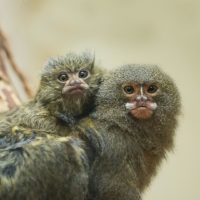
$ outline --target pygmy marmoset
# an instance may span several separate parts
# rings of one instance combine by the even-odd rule
[[[93,137],[97,137],[94,141],[94,147],[97,140],[100,144],[97,145],[97,152],[100,145],[100,156],[96,157],[90,170],[89,191],[88,199],[103,200],[132,200],[141,199],[140,194],[149,184],[162,160],[166,157],[166,152],[172,149],[175,130],[177,126],[177,118],[180,112],[180,97],[176,86],[170,77],[156,66],[146,65],[124,65],[118,69],[110,72],[104,79],[97,94],[95,118],[87,118],[82,120],[82,132]],[[92,122],[94,132],[86,126],[88,120]]]
[[[1,183],[0,194],[0,198],[7,199],[69,199],[78,200],[83,199],[87,191],[88,177],[88,168],[93,152],[90,148],[90,144],[84,145],[80,139],[73,137],[66,138],[57,136],[66,136],[71,134],[76,135],[75,131],[71,132],[79,119],[91,112],[94,106],[94,99],[100,83],[101,77],[101,72],[99,68],[94,65],[94,56],[88,53],[76,54],[70,53],[65,56],[51,59],[44,68],[42,74],[39,88],[34,99],[14,110],[5,114],[3,118],[0,122],[0,179]],[[25,190],[29,190],[28,195]]]

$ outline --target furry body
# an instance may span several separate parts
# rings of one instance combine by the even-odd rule
[[[73,156],[77,158],[81,158],[81,155],[66,149],[61,142],[57,146],[61,151],[54,148],[57,139],[43,139],[39,145],[37,150],[32,151],[34,141],[24,146],[26,150],[33,154],[33,158],[26,158],[22,159],[28,169],[22,168],[21,173],[34,174],[32,171],[42,174],[44,169],[44,174],[50,175],[52,173],[44,168],[51,162],[52,170],[58,172],[57,178],[49,179],[42,178],[40,186],[49,182],[48,181],[66,184],[73,191],[74,184],[70,184],[69,180],[76,180],[76,174],[79,177],[89,177],[89,189],[86,199],[91,200],[137,200],[141,199],[140,193],[148,186],[152,178],[156,173],[157,169],[161,162],[166,157],[166,152],[172,149],[173,145],[173,139],[177,123],[177,117],[180,111],[180,99],[178,91],[174,83],[169,76],[164,73],[156,66],[125,65],[115,71],[111,71],[104,79],[97,94],[97,103],[96,110],[91,117],[87,117],[81,120],[77,126],[74,126],[71,133],[68,129],[66,135],[78,135],[78,138],[73,137],[71,141],[79,141],[80,145],[84,141],[90,141],[75,148],[81,149],[84,159],[78,159],[80,167],[78,171],[70,171],[67,166],[72,170],[76,166],[78,161],[69,161],[69,165],[63,165],[63,159]],[[129,83],[143,86],[147,82],[156,82],[159,86],[159,90],[156,96],[151,97],[152,105],[152,113],[139,109],[135,112],[130,111],[133,107],[133,97],[129,98],[124,94],[123,85]],[[43,145],[47,150],[43,166],[38,164],[41,160],[42,150]],[[83,190],[88,183],[88,179],[82,179],[84,184],[77,189],[76,194]],[[88,157],[93,150],[95,153],[94,161],[90,165]],[[44,192],[51,194],[52,191],[56,192],[56,187],[50,191],[48,187]],[[67,148],[73,148],[74,142],[67,143]],[[76,196],[67,195],[65,199],[76,198]],[[45,126],[52,128],[49,130],[54,130],[50,123]],[[29,179],[23,179],[16,184],[22,183]],[[67,188],[62,187],[57,189],[69,191]],[[43,130],[43,125],[45,122],[41,123],[40,130]],[[80,193],[84,195],[78,198],[84,198],[86,192]],[[37,195],[35,199],[40,199],[41,195]],[[50,157],[52,151],[56,156]],[[47,132],[41,131],[44,137]],[[9,156],[14,156],[16,153],[10,153]],[[67,173],[69,179],[64,178]],[[89,172],[87,166],[91,166]],[[8,148],[5,142],[4,147]],[[0,191],[0,195],[5,193]],[[24,191],[23,195],[28,194]],[[64,171],[61,167],[64,166]],[[34,157],[36,159],[33,163]]]
[[[0,193],[0,199],[11,200],[54,200],[56,199],[83,200],[87,192],[88,174],[88,169],[89,169],[87,156],[83,150],[84,146],[80,140],[69,137],[55,137],[57,136],[39,137],[38,135],[30,134],[32,139],[28,138],[22,142],[18,142],[4,149],[0,149],[0,172],[1,176]]]
[[[42,74],[39,89],[34,99],[27,103],[10,112],[6,113],[0,122],[0,199],[10,200],[11,199],[21,200],[60,199],[79,200],[83,199],[87,191],[88,181],[88,168],[90,164],[90,158],[93,154],[89,144],[86,146],[81,140],[77,138],[74,129],[78,120],[89,113],[94,108],[94,100],[100,81],[100,71],[94,67],[94,57],[86,53],[79,55],[71,53],[63,57],[50,59],[48,63],[44,68]],[[71,135],[73,137],[60,137]]]
[[[103,82],[97,95],[97,104],[95,116],[93,120],[93,125],[98,132],[98,136],[94,133],[97,137],[95,141],[100,141],[100,150],[101,154],[95,160],[90,171],[89,195],[88,199],[103,200],[133,200],[140,199],[140,194],[149,184],[152,178],[155,174],[161,162],[166,156],[166,152],[173,148],[173,140],[177,123],[177,117],[180,111],[180,98],[179,93],[174,83],[171,78],[156,66],[132,65],[125,65],[105,77]],[[156,82],[159,86],[158,94],[154,97],[152,97],[153,105],[156,103],[157,107],[153,106],[153,114],[148,119],[137,119],[131,114],[130,110],[126,108],[126,104],[133,100],[127,98],[122,90],[123,84],[133,82],[142,85],[147,82]]]

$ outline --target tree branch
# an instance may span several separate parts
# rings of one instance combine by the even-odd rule
[[[32,97],[32,91],[23,73],[18,66],[15,61],[12,52],[5,35],[1,29],[0,30],[0,112],[4,112],[11,109],[16,106],[20,105],[20,102],[19,97],[13,86],[7,69],[7,65],[9,64],[21,82],[24,89],[28,97]]]

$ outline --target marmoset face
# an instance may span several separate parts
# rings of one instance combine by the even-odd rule
[[[127,102],[125,105],[128,110],[130,110],[131,115],[136,118],[141,119],[145,119],[150,118],[154,111],[157,107],[157,104],[155,100],[154,101],[154,97],[159,95],[160,91],[159,84],[156,82],[149,82],[139,83],[132,81],[130,82],[128,82],[122,85],[122,90],[127,100]]]
[[[61,88],[63,97],[64,96],[69,96],[67,95],[73,96],[77,96],[85,95],[90,86],[89,85],[89,79],[92,71],[87,68],[82,68],[84,69],[79,69],[75,71],[71,71],[70,69],[63,70],[57,73],[57,82],[61,85],[62,89]]]

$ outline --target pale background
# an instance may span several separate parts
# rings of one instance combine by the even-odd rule
[[[163,162],[161,169],[149,188],[144,195],[144,200],[200,200],[200,135],[199,131],[200,95],[199,89],[200,85],[200,0],[145,0],[76,0],[72,1],[64,0],[0,0],[0,24],[9,36],[13,51],[17,62],[23,69],[27,76],[33,89],[37,88],[39,77],[39,72],[43,64],[49,56],[62,55],[70,50],[79,51],[86,49],[90,49],[95,50],[97,63],[109,68],[128,63],[149,63],[158,64],[174,78],[179,87],[182,96],[183,112],[177,132],[175,152],[169,154],[167,161]]]

